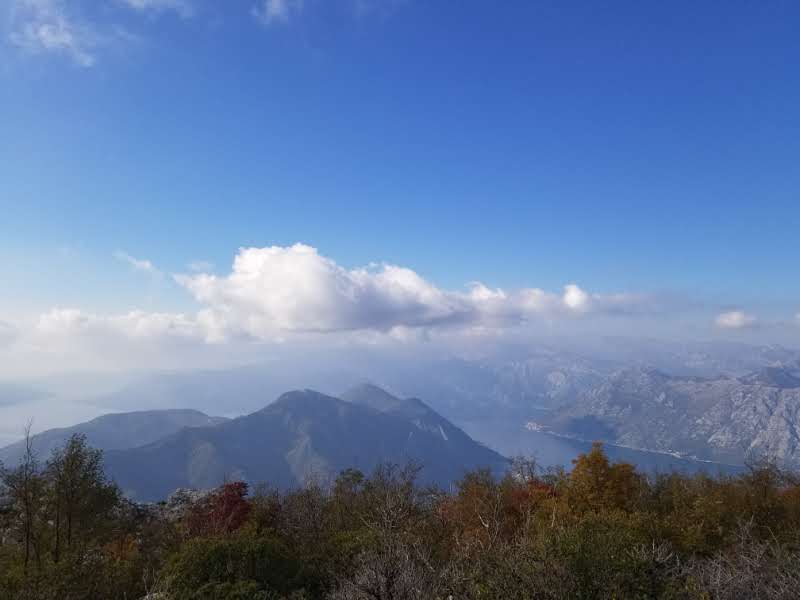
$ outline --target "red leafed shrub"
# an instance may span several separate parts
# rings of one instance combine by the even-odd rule
[[[216,535],[228,534],[240,528],[245,522],[251,510],[251,503],[246,499],[249,484],[239,481],[225,484],[202,501],[196,504],[191,510],[187,518],[187,528],[190,536]]]

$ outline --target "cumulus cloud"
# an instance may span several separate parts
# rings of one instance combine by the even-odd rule
[[[474,283],[465,291],[448,291],[439,288],[409,268],[387,264],[351,269],[344,268],[312,247],[301,243],[288,247],[242,248],[235,258],[231,274],[222,277],[206,274],[176,276],[176,280],[207,308],[203,315],[207,323],[213,323],[217,331],[234,331],[262,339],[281,331],[318,332],[365,330],[389,331],[395,328],[413,328],[462,325],[507,326],[536,317],[576,316],[591,313],[637,312],[646,308],[648,298],[626,294],[610,296],[590,294],[574,284],[567,285],[561,295],[535,288],[529,288],[511,292],[490,288],[479,282]]]
[[[460,289],[444,289],[408,267],[382,263],[359,267],[344,266],[307,245],[240,248],[229,270],[213,273],[199,262],[186,274],[172,276],[199,306],[187,312],[133,310],[119,314],[100,314],[75,308],[55,308],[38,316],[24,317],[13,327],[0,323],[0,366],[17,371],[47,363],[58,366],[96,364],[106,367],[185,364],[190,360],[220,360],[233,355],[268,355],[277,349],[305,353],[314,348],[361,349],[372,346],[421,352],[423,348],[481,352],[490,344],[529,342],[535,335],[591,335],[595,333],[654,330],[672,332],[675,313],[699,308],[674,297],[632,293],[595,293],[569,282],[560,291],[539,288],[503,289],[475,281]],[[715,322],[720,331],[753,328],[760,332],[775,332],[779,322],[762,321],[738,309],[716,315]],[[115,256],[136,271],[147,274],[162,273],[151,261],[118,251]],[[708,319],[707,311],[692,317]],[[783,320],[781,332],[790,329]]]
[[[77,65],[83,67],[92,67],[96,61],[93,49],[97,42],[95,33],[86,25],[78,22],[70,16],[61,0],[15,0],[13,7],[11,32],[9,36],[11,43],[24,50],[33,53],[52,52],[66,55]]]
[[[303,0],[262,0],[253,7],[251,13],[260,23],[267,26],[277,23],[285,23],[289,21],[292,16],[301,12],[304,4]]]
[[[298,244],[290,247],[249,248],[241,250],[235,259],[232,273],[225,277],[203,274],[177,278],[197,299],[234,326],[238,326],[257,336],[278,330],[325,331],[364,329],[386,329],[395,325],[421,326],[452,320],[469,308],[464,299],[443,292],[409,269],[390,265],[373,268],[345,269],[308,246]]]
[[[169,11],[174,12],[183,18],[188,18],[194,16],[194,6],[187,0],[120,0],[122,3],[135,10],[146,12],[162,12]]]
[[[205,272],[173,276],[200,306],[196,312],[178,313],[135,310],[120,314],[103,315],[72,308],[55,308],[39,316],[22,334],[23,345],[46,352],[70,352],[79,347],[109,358],[127,344],[132,348],[167,348],[174,344],[206,345],[239,340],[283,344],[320,343],[323,335],[333,344],[407,343],[482,338],[526,331],[528,325],[548,328],[600,316],[653,314],[664,310],[654,297],[632,294],[595,294],[571,282],[558,293],[532,287],[509,291],[475,282],[460,290],[444,290],[407,267],[390,264],[376,264],[348,269],[308,245],[297,244],[285,247],[241,248],[235,257],[231,270],[223,276]],[[134,269],[149,274],[161,272],[148,260],[139,259],[121,251],[116,256]]]
[[[718,314],[715,320],[716,326],[723,329],[743,329],[755,327],[758,323],[758,321],[756,317],[739,310],[735,310]]]

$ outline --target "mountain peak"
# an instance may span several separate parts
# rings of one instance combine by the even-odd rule
[[[376,385],[369,383],[365,383],[352,388],[341,395],[341,399],[350,403],[368,407],[380,412],[401,416],[405,418],[418,418],[436,414],[429,406],[417,398],[400,398],[393,395]]]
[[[402,405],[404,401],[376,385],[369,382],[365,382],[350,389],[340,395],[341,399],[350,403],[368,406],[376,410],[383,412],[395,409]]]
[[[294,409],[313,410],[328,407],[336,406],[342,404],[342,400],[311,389],[304,389],[300,390],[293,390],[282,394],[272,403],[265,407],[262,411],[268,411]]]

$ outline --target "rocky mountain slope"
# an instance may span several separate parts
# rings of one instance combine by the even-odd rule
[[[800,466],[800,378],[792,367],[768,367],[747,376],[707,378],[668,375],[652,368],[635,368],[619,371],[591,391],[581,394],[574,404],[558,411],[550,423],[554,431],[586,439],[602,439],[618,444],[644,449],[681,452],[707,459],[740,463],[749,458],[770,458],[789,465]]]
[[[401,399],[372,384],[362,384],[345,392],[339,397],[343,400],[372,409],[385,414],[397,417],[409,422],[422,432],[442,439],[444,443],[443,450],[454,460],[459,461],[461,456],[468,461],[479,460],[484,456],[485,449],[481,446],[476,446],[476,442],[462,430],[417,398]]]
[[[497,353],[488,352],[485,358],[467,359],[456,358],[408,365],[392,365],[369,376],[409,396],[421,397],[441,413],[454,420],[470,420],[502,416],[510,419],[524,416],[537,409],[556,409],[573,404],[584,394],[591,391],[622,369],[653,367],[674,375],[701,377],[739,377],[769,366],[800,364],[800,352],[778,346],[761,346],[716,342],[689,342],[679,343],[623,338],[600,338],[592,342],[583,340],[571,344],[564,339],[557,344],[541,344],[534,347],[523,347]]]

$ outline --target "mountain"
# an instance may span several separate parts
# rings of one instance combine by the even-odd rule
[[[103,451],[131,448],[147,444],[171,434],[185,427],[205,427],[217,425],[227,419],[216,417],[212,417],[195,410],[175,409],[108,414],[71,427],[47,430],[32,437],[33,448],[41,460],[46,460],[54,449],[62,445],[72,435],[77,433],[86,434],[88,444]],[[9,466],[17,464],[25,450],[24,441],[19,441],[0,449],[0,461]]]
[[[619,337],[581,338],[574,339],[544,340],[534,346],[525,345],[488,349],[482,357],[411,361],[407,363],[365,366],[362,378],[380,381],[407,396],[421,397],[442,414],[458,423],[476,422],[487,419],[518,419],[530,415],[531,411],[558,409],[576,403],[581,395],[590,392],[621,369],[653,366],[669,374],[693,377],[741,377],[764,367],[782,367],[800,364],[800,352],[782,347],[720,342],[677,342]]]
[[[15,440],[21,424],[29,414],[48,414],[47,427],[68,425],[69,407],[75,404],[82,415],[170,408],[191,408],[213,414],[221,405],[233,414],[246,414],[263,407],[265,398],[275,398],[288,389],[310,388],[333,395],[363,380],[378,381],[406,397],[421,397],[438,412],[460,426],[472,428],[474,424],[501,418],[516,424],[534,416],[530,411],[558,409],[575,403],[581,394],[590,391],[612,374],[625,367],[651,365],[674,375],[741,377],[764,367],[800,364],[800,352],[778,346],[762,346],[714,342],[669,342],[633,338],[580,336],[574,338],[544,337],[533,344],[484,344],[445,359],[418,353],[385,355],[381,353],[354,350],[331,354],[321,349],[282,353],[281,357],[233,367],[238,359],[230,357],[231,364],[218,363],[215,368],[115,373],[89,372],[61,374],[26,380],[0,382],[0,444]],[[21,409],[36,402],[35,409]],[[50,405],[59,410],[48,411]]]
[[[600,439],[635,448],[684,453],[706,459],[741,463],[749,457],[767,457],[792,466],[800,466],[800,381],[790,367],[767,367],[759,371],[739,378],[727,377],[706,378],[669,375],[652,368],[634,368],[621,370],[592,390],[581,395],[574,404],[557,412],[550,424],[554,431],[584,439]]]
[[[566,353],[540,349],[528,352],[522,357],[516,356],[469,360],[459,358],[404,364],[382,369],[374,369],[361,378],[378,380],[408,397],[420,397],[442,414],[456,422],[472,421],[500,415],[517,419],[528,416],[530,409],[559,407],[574,400],[578,393],[591,388],[620,365],[585,359]]]
[[[458,479],[466,469],[486,466],[499,471],[506,466],[506,459],[472,440],[419,401],[399,402],[398,410],[388,404],[374,408],[389,399],[357,393],[350,394],[354,401],[344,400],[309,390],[287,392],[265,408],[211,428],[186,428],[158,441],[138,448],[107,452],[106,470],[130,497],[140,500],[160,500],[178,487],[207,488],[218,485],[226,479],[241,479],[252,483],[263,482],[284,488],[300,485],[310,480],[328,481],[340,471],[351,467],[369,471],[381,461],[403,462],[412,459],[423,463],[422,480],[446,485]],[[428,423],[437,423],[434,431],[419,424]],[[415,415],[427,419],[415,424]],[[453,443],[448,440],[448,431],[455,437]],[[405,411],[412,406],[414,415]]]
[[[580,351],[582,355],[596,358],[601,356],[618,364],[618,368],[631,367],[653,367],[674,375],[709,377],[726,376],[739,377],[768,366],[787,365],[800,359],[800,352],[777,345],[761,345],[716,341],[672,341],[607,336],[598,338],[581,346]]]
[[[372,384],[363,384],[349,390],[340,396],[342,400],[405,420],[425,434],[429,434],[436,438],[441,438],[442,446],[438,451],[444,453],[451,460],[468,464],[490,464],[485,462],[488,456],[486,448],[479,444],[459,428],[417,398],[401,399]]]
[[[422,430],[441,435],[443,439],[448,440],[447,432],[457,436],[460,430],[419,399],[415,398],[401,399],[372,384],[361,384],[345,392],[338,397],[341,399],[383,413],[399,417],[409,421]]]

